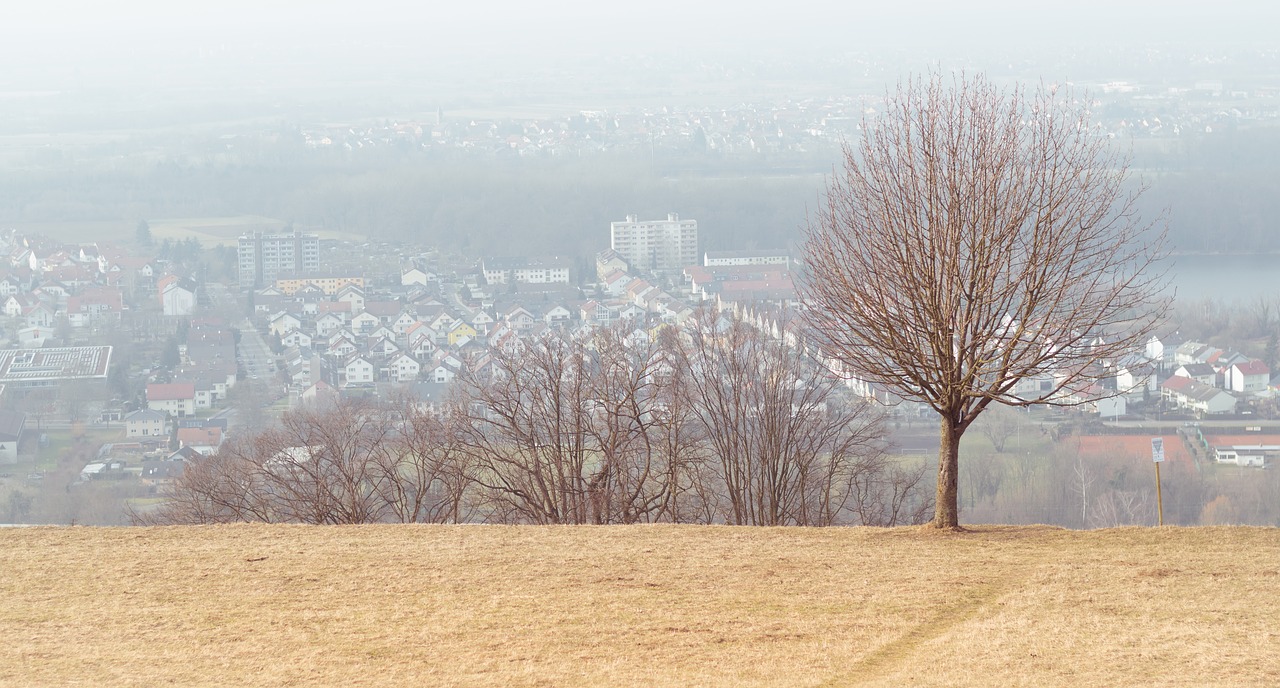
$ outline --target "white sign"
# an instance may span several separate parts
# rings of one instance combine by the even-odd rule
[[[1164,461],[1163,437],[1155,437],[1151,439],[1153,462],[1158,463]]]

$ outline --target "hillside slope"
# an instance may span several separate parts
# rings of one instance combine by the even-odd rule
[[[1280,676],[1280,530],[1246,528],[1142,529],[1078,532],[1044,528],[984,527],[963,535],[912,529],[782,529],[661,526],[578,528],[435,526],[316,527],[245,525],[189,528],[37,528],[1,530],[0,609],[0,684],[142,684],[722,685],[989,685],[996,681],[1060,685],[1277,685]]]

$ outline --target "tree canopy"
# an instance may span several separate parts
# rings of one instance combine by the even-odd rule
[[[905,82],[887,96],[883,113],[865,118],[859,143],[845,148],[843,169],[830,183],[823,206],[806,229],[807,313],[827,356],[847,374],[933,408],[941,417],[941,447],[934,526],[958,526],[956,482],[960,436],[990,404],[1081,404],[1106,394],[1095,383],[1114,372],[1109,366],[1139,349],[1167,309],[1164,274],[1149,268],[1163,253],[1164,231],[1139,219],[1135,204],[1141,190],[1125,183],[1128,160],[1089,119],[1088,100],[1063,87],[999,88],[982,76],[935,74]]]

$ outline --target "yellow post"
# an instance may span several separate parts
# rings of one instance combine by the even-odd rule
[[[1157,486],[1158,514],[1158,525],[1162,527],[1163,521],[1162,495],[1160,481],[1160,472],[1159,467],[1164,460],[1163,437],[1153,437],[1151,440],[1153,461],[1155,466]]]
[[[1155,462],[1155,466],[1157,485],[1158,517],[1158,525],[1163,526],[1163,519],[1162,496],[1160,480],[1160,462]]]

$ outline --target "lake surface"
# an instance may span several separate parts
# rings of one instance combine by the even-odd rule
[[[1181,255],[1172,257],[1161,263],[1170,265],[1171,286],[1176,289],[1176,295],[1179,300],[1194,300],[1209,298],[1230,302],[1237,301],[1246,302],[1259,295],[1280,297],[1280,255]]]

